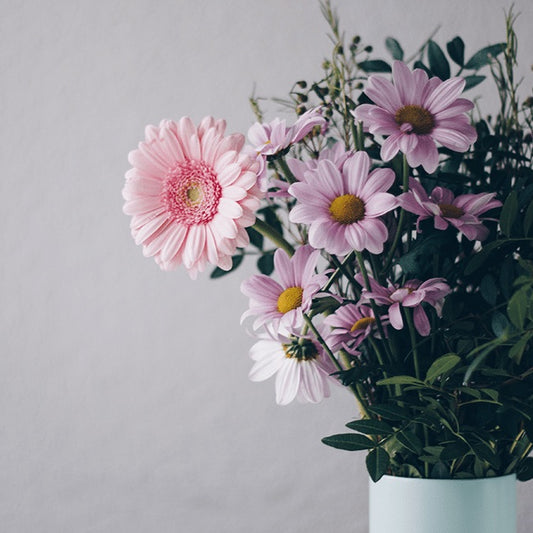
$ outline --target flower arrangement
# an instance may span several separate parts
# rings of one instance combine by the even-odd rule
[[[506,16],[506,41],[482,49],[465,60],[465,43],[457,36],[442,48],[430,38],[411,59],[405,59],[401,45],[391,37],[385,42],[394,62],[371,58],[372,47],[362,45],[359,36],[347,41],[327,0],[321,6],[330,27],[333,51],[318,82],[297,81],[284,103],[297,114],[292,126],[278,118],[265,123],[257,98],[250,99],[258,120],[249,130],[247,146],[243,134],[225,135],[225,122],[208,117],[196,126],[188,117],[147,127],[144,141],[130,155],[123,195],[134,241],[166,271],[183,265],[193,278],[213,264],[212,278],[234,271],[246,256],[256,255],[260,273],[241,283],[250,305],[242,320],[250,319],[257,339],[250,351],[252,381],[275,379],[276,401],[283,406],[295,400],[316,403],[329,396],[331,385],[343,385],[356,399],[360,415],[346,424],[350,431],[324,438],[323,443],[345,450],[367,450],[367,471],[375,481],[384,475],[433,478],[477,478],[516,473],[521,481],[533,477],[533,374],[533,237],[532,98],[519,100],[515,73],[517,44],[512,11]],[[494,80],[502,106],[492,117],[484,117],[463,94],[484,81],[488,74]]]

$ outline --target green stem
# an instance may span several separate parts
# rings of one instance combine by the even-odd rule
[[[295,183],[298,181],[290,169],[288,165],[283,157],[278,158],[276,162],[280,168],[288,183]]]
[[[400,242],[406,215],[406,211],[402,208],[400,211],[396,233],[391,247],[385,261],[385,264],[382,271],[384,273],[389,270],[391,265],[397,248]],[[402,189],[404,193],[409,191],[409,174],[410,168],[407,162],[406,156],[404,154],[402,165]]]
[[[257,217],[255,223],[252,227],[262,235],[270,240],[274,244],[278,247],[282,249],[291,257],[294,253],[294,249],[292,245],[276,230],[264,221],[258,218]]]

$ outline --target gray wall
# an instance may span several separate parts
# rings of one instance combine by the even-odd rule
[[[367,485],[363,455],[335,451],[320,444],[320,437],[340,430],[357,412],[349,397],[339,388],[331,400],[319,405],[276,407],[272,382],[253,384],[248,381],[250,339],[238,323],[247,301],[239,294],[239,282],[254,269],[250,266],[218,283],[204,277],[193,283],[185,272],[164,273],[132,243],[120,194],[129,151],[142,139],[144,125],[188,114],[196,121],[208,114],[227,118],[230,131],[246,131],[253,120],[246,101],[256,83],[258,95],[284,95],[295,79],[318,77],[321,59],[329,53],[324,23],[314,0],[207,0],[3,1],[0,28],[1,277],[0,434],[0,530],[7,533],[282,532],[366,532]],[[384,36],[395,35],[411,53],[440,23],[439,42],[467,32],[467,52],[503,38],[503,0],[459,1],[336,0],[348,32],[359,32],[382,51]],[[532,6],[529,0],[517,0],[522,66],[530,84]],[[532,485],[520,485],[521,532],[533,530]]]

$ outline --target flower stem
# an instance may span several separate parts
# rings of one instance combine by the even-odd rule
[[[278,158],[276,161],[288,183],[295,183],[298,181],[290,169],[288,165],[283,157]]]
[[[271,226],[264,221],[257,217],[253,227],[253,228],[262,235],[270,240],[274,244],[278,247],[282,249],[291,257],[294,253],[294,249],[292,245],[276,230]]]

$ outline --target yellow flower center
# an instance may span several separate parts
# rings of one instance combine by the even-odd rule
[[[187,199],[188,200],[190,205],[193,205],[199,203],[202,199],[203,196],[202,191],[200,187],[196,185],[192,185],[187,189],[186,193]]]
[[[279,312],[284,314],[288,312],[301,306],[303,297],[303,289],[300,287],[290,287],[286,289],[279,295],[277,303],[277,309]]]
[[[407,123],[412,127],[411,132],[417,134],[422,135],[430,133],[433,130],[435,123],[433,116],[429,111],[417,105],[406,105],[396,111],[395,118],[396,123],[400,126]]]
[[[329,210],[333,219],[342,224],[350,224],[362,220],[365,214],[365,205],[363,201],[355,195],[349,194],[345,194],[334,199],[330,205]]]
[[[355,322],[352,327],[351,326],[350,332],[366,329],[366,327],[375,323],[375,318],[373,317],[363,317]]]
[[[464,211],[460,208],[456,206],[449,204],[438,204],[441,211],[443,217],[455,219],[459,218],[464,215]]]

